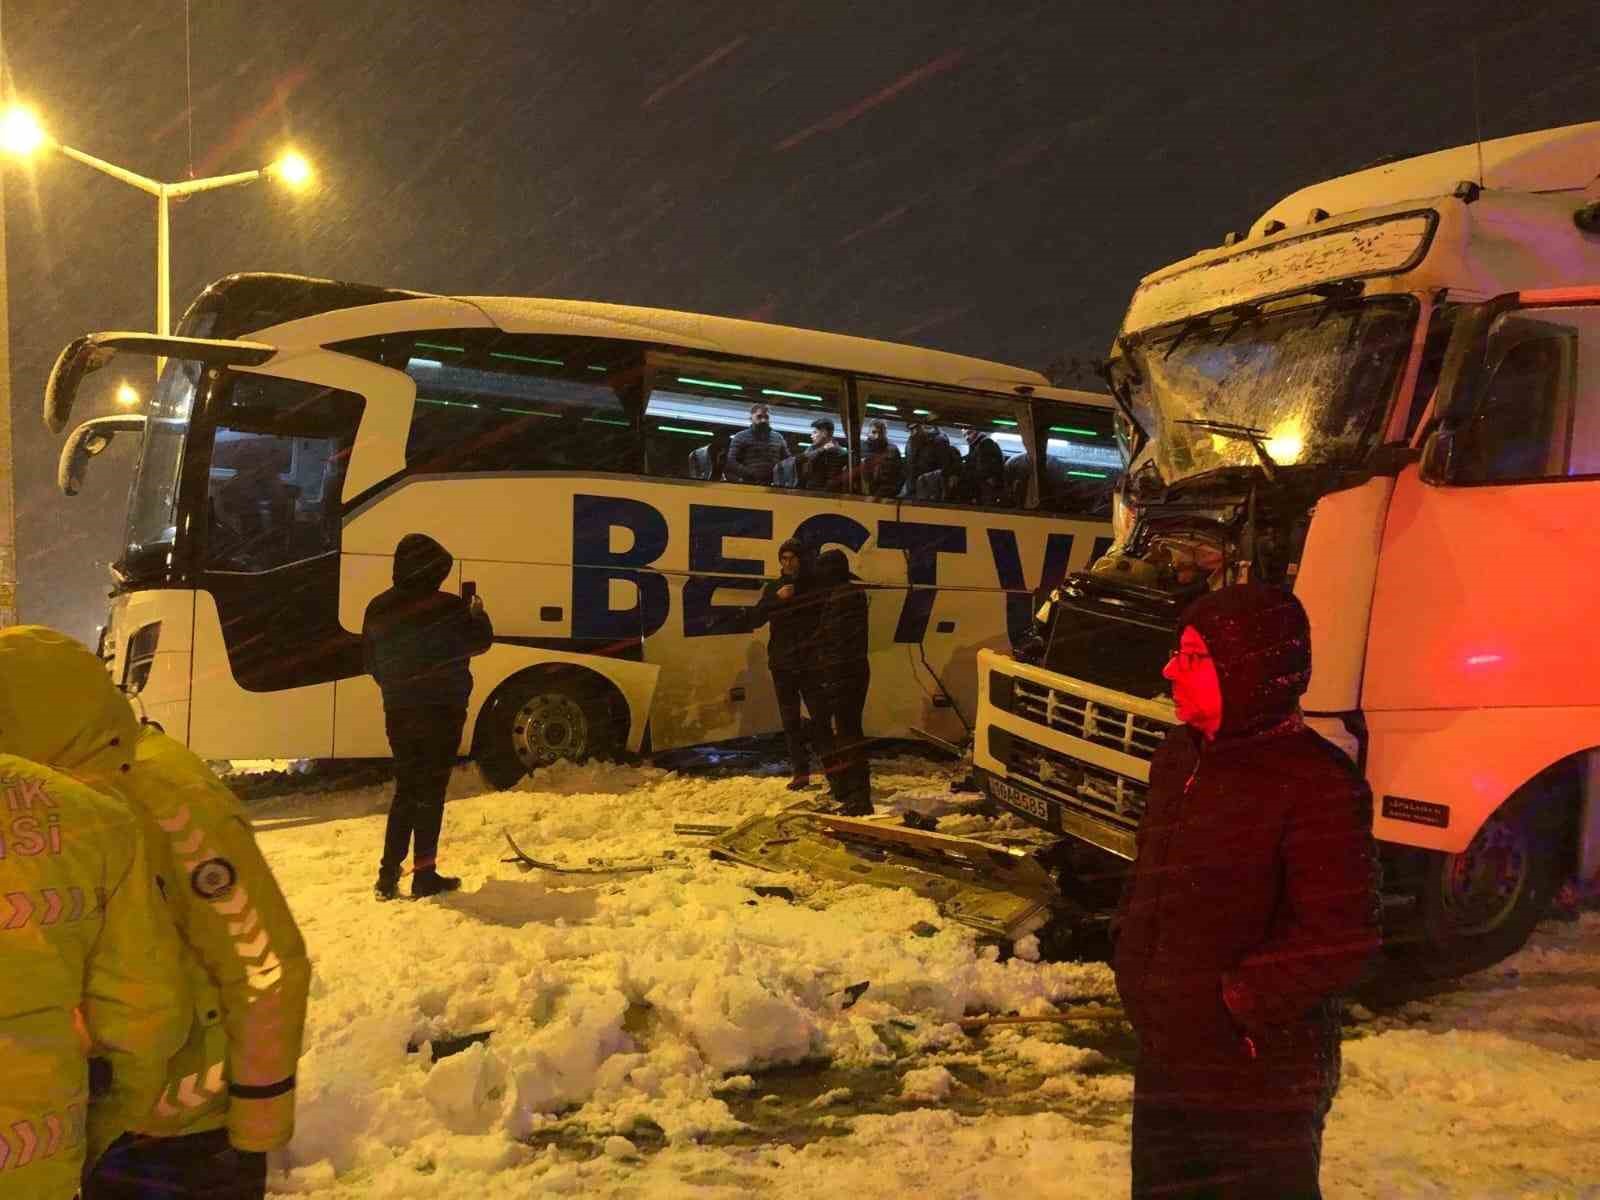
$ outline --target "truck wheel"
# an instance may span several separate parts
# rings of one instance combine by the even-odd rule
[[[1484,969],[1520,949],[1548,909],[1560,881],[1561,796],[1530,787],[1508,801],[1486,822],[1462,853],[1428,855],[1421,886],[1420,907],[1424,937],[1420,956],[1409,965],[1427,978],[1451,977]]]
[[[500,791],[511,787],[535,769],[562,759],[577,761],[612,756],[620,743],[613,705],[605,683],[567,675],[544,674],[514,681],[493,698],[478,723],[473,753],[481,776],[488,785]]]

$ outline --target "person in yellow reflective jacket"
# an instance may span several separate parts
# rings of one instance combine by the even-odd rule
[[[0,632],[0,1195],[9,1200],[68,1200],[77,1193],[83,1167],[147,1114],[165,1083],[169,1059],[189,1035],[193,1005],[177,939],[152,867],[144,821],[126,802],[9,751],[13,741],[31,742],[26,732],[38,708],[13,685],[10,630]],[[129,718],[104,722],[94,737],[76,742],[72,757],[117,769],[131,761],[136,724]],[[109,1064],[109,1079],[90,1096],[90,1056]],[[51,747],[35,741],[32,748],[61,750],[69,738],[62,735]]]
[[[85,1200],[119,1200],[153,1194],[211,1200],[252,1200],[265,1194],[266,1151],[286,1147],[293,1133],[295,1067],[300,1054],[310,971],[303,940],[236,798],[197,756],[160,731],[147,725],[138,731],[132,769],[111,772],[67,767],[86,782],[118,793],[149,821],[153,862],[165,886],[168,915],[183,944],[186,973],[195,999],[188,1039],[173,1059],[161,1095],[94,1166],[86,1181]],[[8,685],[28,688],[61,725],[92,728],[98,714],[118,703],[132,715],[98,659],[84,647],[48,630],[30,628],[13,636],[31,639],[30,652],[14,663]]]

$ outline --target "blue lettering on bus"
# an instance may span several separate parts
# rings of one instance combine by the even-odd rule
[[[792,536],[815,552],[829,545],[841,545],[858,554],[870,536],[868,528],[856,520],[838,513],[819,513],[806,518],[794,531]]]
[[[671,534],[665,516],[650,504],[628,497],[574,495],[573,541],[572,634],[575,638],[648,638],[666,625],[672,600],[666,575],[652,567],[666,551]],[[687,577],[683,589],[683,633],[690,638],[742,632],[747,605],[714,603],[718,589],[757,592],[762,588],[766,566],[764,559],[729,556],[724,543],[731,538],[771,541],[773,534],[772,510],[712,505],[690,505]],[[878,522],[878,547],[905,553],[908,584],[895,632],[895,643],[917,644],[924,639],[937,596],[939,554],[966,554],[967,530],[964,526],[886,520]],[[986,529],[998,581],[1006,593],[1007,627],[1014,643],[1026,625],[1033,606],[1014,529]],[[871,535],[867,527],[842,513],[817,513],[803,520],[792,535],[814,549],[835,543],[859,554]],[[1048,534],[1038,588],[1052,588],[1064,578],[1074,543],[1073,534],[1057,532]],[[610,582],[617,579],[635,584],[638,595],[631,607],[611,609]],[[612,530],[627,529],[633,541],[625,550],[611,550]],[[1096,537],[1090,561],[1104,552],[1112,538]]]
[[[573,522],[572,635],[576,638],[648,638],[665,624],[671,606],[666,578],[657,571],[643,569],[658,559],[668,546],[669,532],[665,517],[649,504],[628,498],[574,494]],[[636,584],[638,598],[630,608],[611,609],[610,582],[616,578]],[[628,529],[633,538],[631,547],[615,552],[610,549],[612,528]]]
[[[999,583],[1006,591],[1006,620],[1008,636],[1013,646],[1017,644],[1032,618],[1033,606],[1033,592],[1027,585],[1015,530],[990,528],[987,532]],[[1055,532],[1048,535],[1037,591],[1046,591],[1058,585],[1065,577],[1074,541],[1074,534]]]
[[[924,638],[936,597],[937,563],[939,553],[965,553],[967,546],[966,527],[913,522],[880,521],[877,542],[881,548],[904,551],[907,557],[907,579],[909,585],[895,633],[896,643],[920,643]]]
[[[770,510],[691,504],[689,523],[689,567],[691,574],[683,586],[683,633],[686,638],[741,632],[740,619],[747,614],[746,604],[718,605],[712,601],[718,588],[760,592],[766,563],[761,559],[727,557],[723,544],[726,538],[772,539],[773,516]]]

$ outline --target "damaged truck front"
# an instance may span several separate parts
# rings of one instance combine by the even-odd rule
[[[1600,869],[1600,645],[1591,615],[1593,566],[1600,551],[1600,122],[1409,159],[1308,188],[1273,207],[1248,234],[1149,276],[1135,293],[1110,364],[1133,460],[1116,499],[1112,552],[1056,589],[1040,613],[1042,639],[1018,659],[982,651],[975,761],[996,803],[1067,839],[1071,886],[1102,907],[1134,846],[1152,752],[1176,720],[1161,673],[1187,602],[1206,590],[1250,578],[1294,589],[1312,618],[1314,675],[1303,703],[1309,723],[1355,759],[1374,790],[1374,830],[1384,851],[1390,953],[1420,974],[1446,975],[1489,965],[1521,946],[1564,879],[1594,881]]]

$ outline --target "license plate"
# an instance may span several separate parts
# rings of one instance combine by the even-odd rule
[[[998,780],[990,779],[991,793],[994,799],[1030,815],[1048,825],[1052,824],[1050,806],[1046,801]]]

